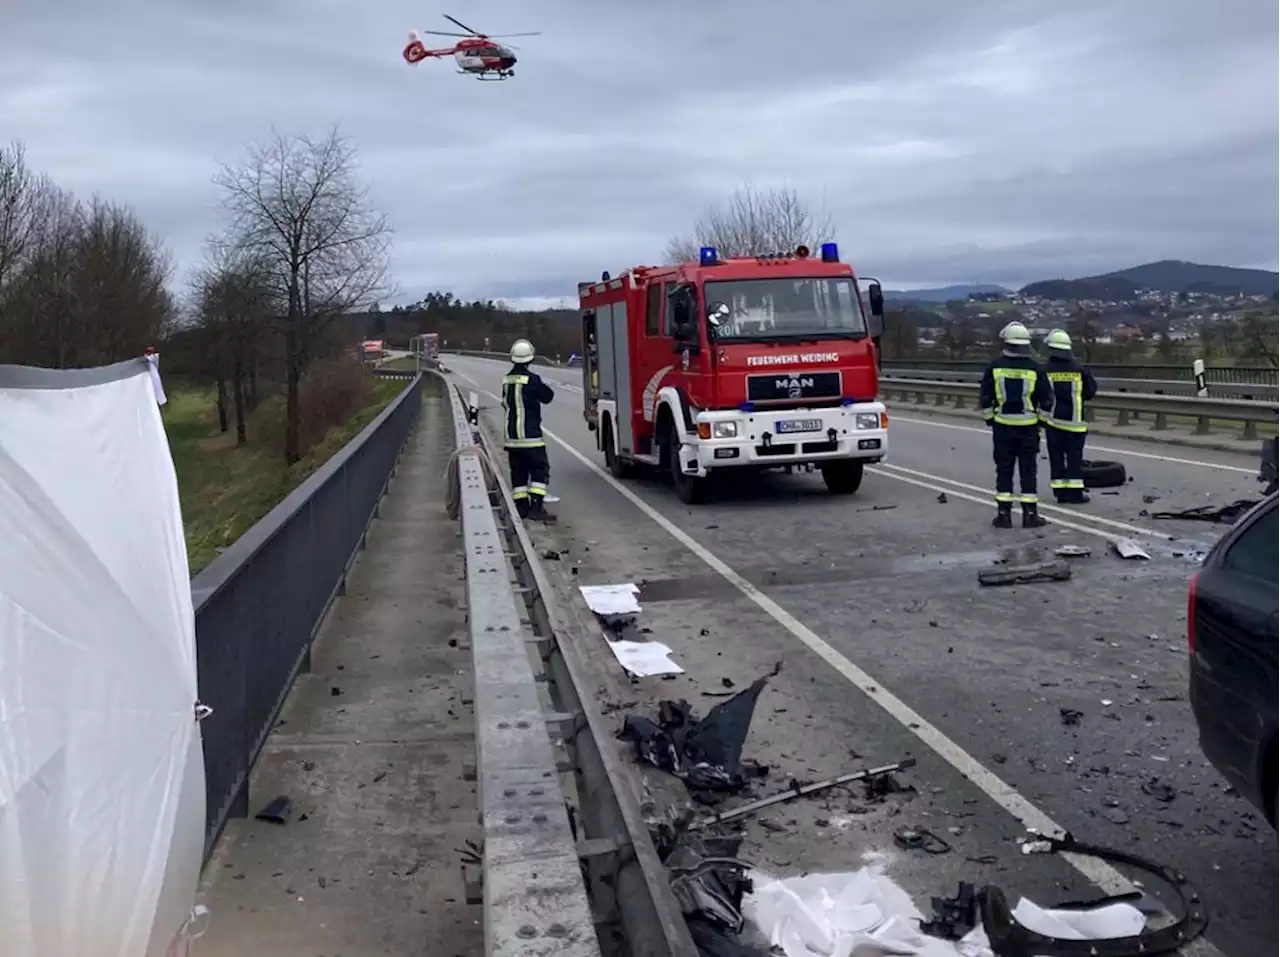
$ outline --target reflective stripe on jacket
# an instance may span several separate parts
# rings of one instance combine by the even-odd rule
[[[984,371],[980,387],[979,403],[986,421],[1009,426],[1038,426],[1043,414],[1047,414],[1053,407],[1053,391],[1044,369],[1031,357],[1001,356],[991,362]]]
[[[555,392],[538,375],[522,365],[516,365],[503,379],[503,406],[505,413],[505,427],[504,448],[535,448],[544,446],[541,423],[541,405],[552,401]]]
[[[1054,394],[1053,410],[1044,418],[1045,425],[1065,431],[1084,433],[1088,431],[1088,425],[1084,417],[1084,403],[1092,399],[1097,393],[1096,381],[1088,369],[1078,364],[1072,359],[1060,359],[1050,357],[1046,369]]]

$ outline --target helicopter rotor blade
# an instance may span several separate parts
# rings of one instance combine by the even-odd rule
[[[484,36],[448,14],[443,14],[443,17],[462,29],[468,31],[468,35],[480,36]]]
[[[465,38],[470,39],[477,35],[472,34],[466,34],[429,30],[418,31],[424,34],[439,36],[460,38]]]
[[[535,36],[541,35],[540,32],[517,32],[519,33],[497,34],[488,36],[495,38],[522,37]]]

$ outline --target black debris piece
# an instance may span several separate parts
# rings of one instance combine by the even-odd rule
[[[697,718],[688,700],[661,700],[656,721],[641,715],[627,714],[617,738],[633,742],[640,761],[674,774],[684,780],[694,798],[701,803],[716,803],[721,795],[742,791],[750,778],[767,774],[767,769],[742,760],[742,751],[759,695],[770,678],[781,670],[780,662],[771,673],[756,680],[751,686],[718,704],[703,718]]]
[[[1072,570],[1066,561],[1058,560],[1052,560],[1020,565],[1012,565],[996,569],[985,570],[978,572],[978,582],[983,586],[1015,585],[1044,582],[1065,581],[1072,577]]]
[[[1159,495],[1151,494],[1145,494],[1141,497],[1144,504],[1151,504],[1158,500],[1161,497]]]
[[[910,850],[918,850],[937,855],[948,853],[953,849],[950,844],[929,830],[922,828],[902,828],[895,831],[893,835],[895,843],[902,848]]]
[[[948,504],[948,498],[944,491],[937,496],[937,502],[941,504]]]
[[[335,697],[340,696],[342,692],[341,688],[336,686],[332,686],[330,690],[330,694]]]
[[[292,814],[292,804],[290,798],[286,795],[281,795],[274,798],[261,810],[254,817],[259,820],[279,825],[286,824]]]
[[[1083,712],[1072,708],[1060,707],[1060,717],[1061,723],[1065,726],[1078,726],[1083,716]]]
[[[1178,511],[1151,512],[1150,519],[1167,519],[1210,522],[1224,524],[1233,524],[1245,513],[1258,504],[1257,500],[1242,499],[1220,506],[1201,506]]]
[[[977,902],[974,884],[960,881],[957,894],[952,898],[932,897],[933,920],[920,920],[920,931],[930,936],[949,941],[958,941],[978,924]]]
[[[1141,786],[1142,791],[1148,795],[1163,803],[1169,803],[1176,799],[1177,793],[1173,787],[1160,781],[1158,777],[1152,777]]]
[[[543,552],[541,557],[545,560],[560,561],[562,558],[560,551],[549,549]]]

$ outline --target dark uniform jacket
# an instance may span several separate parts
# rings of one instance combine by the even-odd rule
[[[1047,426],[1070,432],[1087,432],[1088,426],[1084,419],[1084,403],[1092,399],[1097,393],[1096,381],[1088,369],[1078,363],[1072,358],[1059,358],[1051,355],[1045,368],[1054,394],[1053,410],[1044,420]]]
[[[1033,357],[1001,355],[990,363],[984,371],[980,386],[980,405],[986,422],[1008,426],[1038,426],[1044,416],[1053,409],[1053,391],[1047,373]]]
[[[545,446],[541,423],[541,405],[553,401],[555,391],[526,365],[515,364],[503,380],[503,403],[506,423],[504,447],[509,448],[536,448]]]

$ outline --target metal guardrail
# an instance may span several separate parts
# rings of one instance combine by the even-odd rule
[[[1118,378],[1098,375],[1098,367],[1091,367],[1101,391],[1196,397],[1196,385],[1193,379]],[[980,382],[982,369],[929,369],[921,370],[896,368],[887,362],[883,368],[887,376],[895,380],[917,379],[935,381]],[[1276,401],[1280,396],[1276,386],[1251,383],[1213,382],[1208,385],[1209,397],[1223,399],[1254,399],[1264,401]]]
[[[573,608],[562,608],[524,528],[487,436],[480,430],[476,400],[464,404],[451,389],[459,453],[460,512],[466,546],[468,602],[476,689],[477,767],[484,835],[482,878],[487,955],[591,955],[619,952],[611,938],[597,936],[597,926],[619,930],[628,957],[699,957],[656,850],[611,733],[593,700],[603,681],[602,667],[590,648],[601,643],[599,624],[582,621]],[[565,804],[574,804],[573,827]]]
[[[1172,365],[1100,363],[1089,365],[1096,377],[1112,379],[1150,379],[1191,382],[1195,379],[1190,365]],[[1272,367],[1207,366],[1205,370],[1206,380],[1210,386],[1217,384],[1247,384],[1277,387],[1277,369]],[[916,359],[885,359],[883,365],[886,372],[895,373],[910,371],[981,372],[987,360],[955,360],[920,358]],[[938,380],[944,377],[934,376]]]
[[[1258,438],[1258,423],[1276,423],[1280,413],[1280,404],[1274,402],[1185,397],[1117,392],[1100,392],[1086,405],[1086,419],[1092,420],[1099,409],[1117,412],[1117,425],[1127,425],[1134,418],[1144,414],[1152,416],[1152,431],[1168,430],[1170,416],[1196,419],[1195,434],[1205,435],[1210,433],[1210,424],[1213,420],[1243,423],[1242,439],[1252,441]],[[979,388],[977,383],[888,378],[881,378],[880,383],[881,394],[887,396],[900,395],[904,400],[913,396],[917,403],[923,404],[932,396],[934,406],[946,406],[951,398],[954,409],[962,409],[976,405]]]
[[[215,709],[201,725],[205,763],[207,805],[205,839],[206,861],[229,817],[246,817],[249,805],[249,775],[297,675],[309,669],[311,644],[333,601],[344,593],[347,574],[361,549],[390,482],[403,446],[420,414],[423,379],[415,376],[372,422],[192,580],[200,696]]]

